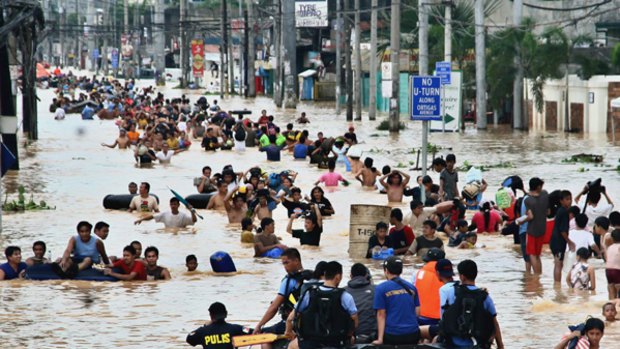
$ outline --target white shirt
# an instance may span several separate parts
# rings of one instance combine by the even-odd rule
[[[177,128],[182,132],[187,130],[187,123],[184,121],[182,121],[177,123]]]
[[[424,221],[428,220],[436,211],[436,207],[424,207],[422,212],[419,216],[415,216],[411,211],[404,217],[404,222],[409,222],[409,225],[412,229],[416,237],[422,235],[422,228]]]
[[[55,112],[55,119],[58,120],[64,120],[65,118],[65,110],[62,108],[58,107]]]
[[[165,153],[162,151],[158,152],[156,155],[156,156],[160,163],[170,163],[170,161],[174,154],[175,153],[171,151],[169,149],[167,153]]]
[[[612,204],[601,202],[606,198],[602,195],[600,200],[596,207],[589,205],[587,205],[586,200],[587,200],[586,196],[582,197],[578,204],[580,211],[584,211],[583,210],[584,205],[586,205],[585,213],[588,218],[588,222],[587,227],[589,228],[593,228],[596,218],[603,216],[608,217],[612,211],[614,207]]]
[[[586,230],[581,229],[569,230],[569,239],[575,243],[575,252],[580,248],[584,247],[587,248],[596,244],[592,233]],[[568,245],[566,251],[570,251]]]
[[[133,197],[129,207],[134,210],[137,210],[141,212],[151,212],[159,209],[157,201],[152,195],[145,199],[138,195]]]
[[[183,212],[179,212],[176,215],[169,211],[159,213],[153,216],[155,221],[164,223],[166,228],[184,228],[188,225],[193,225],[194,223],[191,216],[188,214]]]

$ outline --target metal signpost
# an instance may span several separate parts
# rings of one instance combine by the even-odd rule
[[[416,121],[423,121],[427,126],[429,121],[437,121],[441,120],[441,80],[439,77],[425,76],[415,76],[412,80],[411,99],[412,103],[411,108],[411,120]],[[426,175],[426,168],[428,153],[428,136],[427,127],[423,127],[422,142],[423,175]],[[421,188],[422,194],[424,197],[424,189]]]
[[[442,98],[441,96],[442,103],[441,107],[442,123],[442,132],[445,132],[445,123],[446,125],[445,116],[445,107],[444,103],[445,99],[445,91],[444,86],[451,84],[451,62],[436,62],[435,75],[440,78],[441,82],[441,92]]]

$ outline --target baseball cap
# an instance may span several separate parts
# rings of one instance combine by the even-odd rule
[[[225,305],[219,302],[215,302],[210,305],[210,306],[208,310],[213,320],[222,320],[226,318],[227,316],[227,311]]]
[[[435,269],[440,276],[447,277],[454,276],[453,267],[453,266],[450,260],[446,259],[439,259],[436,264]]]
[[[441,259],[445,258],[445,252],[438,248],[433,248],[429,249],[426,255],[422,258],[424,262],[437,261]]]
[[[403,262],[401,258],[394,256],[390,256],[385,260],[383,264],[383,268],[390,272],[392,274],[399,275],[402,273],[403,267]]]

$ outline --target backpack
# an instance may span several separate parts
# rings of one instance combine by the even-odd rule
[[[503,187],[498,190],[498,191],[495,196],[495,200],[499,208],[502,209],[508,208],[511,206],[513,198],[508,190],[504,187]]]
[[[452,338],[456,337],[474,339],[476,344],[473,348],[489,348],[491,339],[495,333],[494,318],[489,311],[484,308],[484,301],[488,298],[488,293],[484,290],[480,289],[470,290],[466,285],[462,285],[457,282],[454,283],[455,299],[454,303],[450,305],[446,304],[441,307],[445,310],[439,325],[439,330],[442,337],[453,345]]]
[[[280,173],[271,173],[268,178],[268,184],[269,188],[275,189],[279,187],[281,183],[281,180]]]
[[[236,128],[236,131],[234,136],[235,140],[240,142],[245,141],[246,137],[246,132],[243,126],[239,124],[238,125]]]
[[[294,273],[287,278],[285,290],[288,290],[291,280],[295,280],[298,286],[287,295],[285,295],[285,300],[281,307],[283,312],[289,312],[294,308],[302,293],[301,291],[305,281],[312,279],[313,275],[313,270],[304,270]]]
[[[309,297],[308,303],[308,307],[298,313],[295,319],[295,329],[298,335],[301,340],[314,341],[324,344],[336,346],[344,346],[349,334],[352,329],[352,321],[350,316],[346,310],[341,306],[341,299],[344,292],[343,288],[336,288],[328,290],[321,290],[317,285],[309,289],[304,293],[304,297]]]

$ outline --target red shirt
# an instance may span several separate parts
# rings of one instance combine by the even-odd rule
[[[412,229],[409,225],[404,225],[402,229],[400,230],[396,230],[396,228],[392,227],[389,231],[388,235],[397,240],[402,239],[402,235],[404,235],[404,238],[407,246],[410,246],[413,242],[415,238],[415,236]],[[405,246],[397,246],[397,248],[400,248]]]
[[[490,210],[490,217],[488,226],[485,225],[484,213],[480,212],[480,211],[475,213],[472,219],[472,223],[474,223],[477,227],[477,233],[492,232],[497,232],[497,227],[502,221],[501,215],[494,210]]]
[[[146,280],[147,278],[146,270],[144,264],[139,261],[134,261],[133,267],[128,266],[121,258],[113,263],[113,267],[119,268],[122,270],[122,274],[129,274],[133,272],[138,273],[134,280]]]

